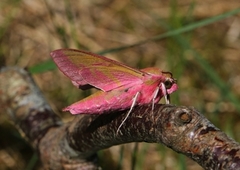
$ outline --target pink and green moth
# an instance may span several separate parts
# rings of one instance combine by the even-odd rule
[[[152,109],[154,109],[154,104],[159,102],[162,97],[165,97],[166,103],[169,104],[169,94],[173,93],[178,87],[175,80],[170,72],[164,72],[157,68],[152,67],[139,70],[127,66],[121,63],[93,53],[72,49],[60,49],[54,51],[50,54],[58,67],[67,77],[69,77],[74,85],[83,90],[95,88],[100,90],[94,94],[75,103],[63,109],[63,111],[69,111],[73,114],[106,114],[112,111],[129,109],[129,112],[118,129],[120,128],[130,113],[134,106],[152,103]]]

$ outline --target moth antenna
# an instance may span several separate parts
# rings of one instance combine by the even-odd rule
[[[133,99],[133,101],[129,111],[128,112],[126,116],[122,122],[119,126],[116,133],[118,134],[119,131],[123,124],[126,120],[130,114],[132,110],[136,103],[137,99],[138,95],[139,97],[140,92],[137,92]]]
[[[152,103],[152,112],[154,109],[154,105],[155,103],[154,102],[157,96],[159,91],[159,87],[158,86],[154,93]]]
[[[170,103],[169,97],[170,97],[167,93],[166,87],[165,87],[164,83],[161,83],[162,87],[163,94],[167,105],[168,104]]]

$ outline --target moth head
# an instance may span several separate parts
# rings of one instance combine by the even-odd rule
[[[164,74],[164,79],[163,84],[167,92],[167,94],[170,94],[177,90],[178,88],[177,84],[177,80],[173,78],[173,76],[171,72],[164,72],[162,71],[163,76]]]

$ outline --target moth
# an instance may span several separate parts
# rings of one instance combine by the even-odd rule
[[[61,49],[51,52],[50,54],[58,67],[67,77],[69,77],[74,85],[83,90],[94,88],[99,89],[99,91],[63,109],[63,111],[68,111],[74,114],[106,114],[112,111],[130,109],[126,117],[123,121],[124,122],[132,110],[136,105],[142,105],[152,103],[152,109],[154,109],[154,104],[159,102],[162,97],[165,97],[166,102],[168,105],[170,99],[169,95],[178,89],[177,84],[171,73],[162,71],[158,68],[154,67],[145,68],[140,70],[132,68],[121,63],[93,53],[72,49]]]

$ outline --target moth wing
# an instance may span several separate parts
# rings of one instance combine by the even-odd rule
[[[71,79],[74,85],[78,85],[79,88],[86,89],[93,87],[100,89],[104,91],[109,91],[116,88],[129,84],[133,84],[141,82],[144,75],[148,73],[135,69],[134,69],[116,61],[107,58],[99,55],[88,52],[78,50],[70,49],[60,49],[54,51],[50,54],[58,67],[65,75]]]

